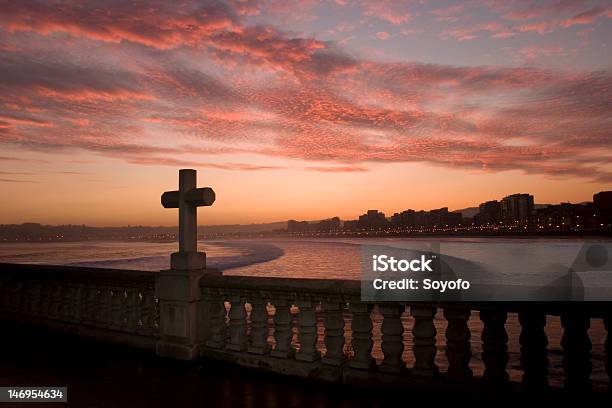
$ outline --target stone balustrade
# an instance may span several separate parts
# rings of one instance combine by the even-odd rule
[[[602,319],[607,331],[605,365],[609,379],[611,372],[611,342],[609,334],[612,311],[610,305],[594,303],[553,304],[527,303],[454,303],[392,302],[370,303],[360,301],[360,282],[354,281],[231,276],[216,274],[200,274],[194,282],[199,283],[198,294],[189,294],[188,308],[171,296],[168,301],[155,297],[163,284],[162,273],[110,270],[74,267],[0,264],[0,318],[22,321],[97,339],[164,351],[166,357],[171,357],[172,348],[156,348],[164,337],[163,325],[184,336],[195,336],[197,357],[205,357],[284,374],[352,384],[407,384],[437,389],[441,386],[459,389],[520,389],[538,391],[549,389],[551,378],[546,327],[547,316],[560,316],[563,333],[561,344],[563,350],[562,365],[565,389],[573,391],[582,391],[591,389],[592,346],[588,331],[591,319]],[[520,345],[522,386],[509,377],[509,340],[517,340]],[[182,330],[187,314],[180,314],[193,306],[196,310],[193,315],[198,330]],[[510,315],[518,318],[521,334],[508,332],[507,320]],[[482,327],[480,339],[474,337],[473,322],[476,317]],[[473,360],[481,357],[484,369],[475,374]],[[168,306],[164,324],[159,317],[165,301]],[[446,321],[443,330],[435,321],[442,318]],[[474,343],[480,343],[483,350],[474,351]]]
[[[590,318],[602,318],[608,331],[612,315],[610,305],[591,303],[558,304],[519,303],[446,304],[410,303],[365,303],[360,300],[360,283],[356,281],[227,276],[208,276],[200,281],[203,307],[207,316],[208,336],[200,355],[276,372],[335,381],[356,383],[397,382],[415,383],[425,386],[443,382],[450,387],[482,387],[486,390],[522,387],[510,381],[508,373],[508,336],[506,325],[508,313],[517,314],[521,325],[520,342],[523,390],[535,391],[549,390],[549,363],[545,327],[547,315],[560,316],[564,331],[561,343],[563,350],[562,363],[566,389],[583,391],[591,388],[591,343],[588,333]],[[484,372],[476,378],[470,365],[472,357],[471,332],[468,323],[472,314],[478,314],[483,327],[481,337]],[[440,311],[447,323],[444,334],[446,369],[442,372],[436,363],[436,355],[441,352],[434,320]],[[405,358],[406,333],[411,332],[411,358]],[[610,375],[610,337],[609,331],[606,342],[608,380]],[[381,320],[379,337],[374,334],[374,320]],[[412,316],[412,328],[403,321],[406,316]],[[376,348],[383,355],[376,358]]]
[[[159,333],[159,317],[158,302],[154,294],[154,288],[156,273],[124,270],[114,270],[61,266],[0,264],[0,316],[4,318],[42,325],[58,330],[76,333],[82,336],[131,345],[137,347],[154,349]]]

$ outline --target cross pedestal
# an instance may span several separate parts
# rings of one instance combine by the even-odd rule
[[[219,275],[220,271],[206,268],[206,253],[197,251],[197,206],[211,206],[215,200],[215,192],[210,188],[196,188],[196,170],[182,169],[179,172],[179,190],[162,193],[161,202],[165,208],[179,208],[179,251],[171,254],[171,269],[160,271],[156,279],[156,296],[159,300],[160,320],[160,339],[156,345],[156,353],[161,356],[186,360],[191,360],[199,357],[199,347],[205,341],[207,325],[204,320],[206,316],[206,306],[202,300],[199,285],[200,279],[206,274],[215,273]]]

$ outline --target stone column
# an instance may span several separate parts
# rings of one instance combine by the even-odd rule
[[[484,325],[481,336],[482,342],[482,357],[485,367],[483,378],[492,385],[504,387],[508,385],[509,377],[506,368],[509,358],[507,348],[508,337],[505,329],[505,325],[507,318],[507,314],[504,310],[488,309],[480,311],[480,317]]]
[[[208,318],[201,295],[199,280],[207,274],[220,274],[218,270],[205,269],[202,264],[202,268],[184,269],[176,269],[162,270],[156,278],[155,295],[159,299],[160,319],[160,339],[156,345],[156,352],[160,356],[184,360],[192,360],[198,358],[200,354],[200,348],[205,340],[203,331],[206,324],[205,319]],[[186,259],[184,263],[189,264],[191,260]],[[180,252],[172,255],[177,257]]]
[[[523,370],[522,382],[523,388],[527,391],[538,391],[545,390],[549,387],[548,372],[549,361],[547,354],[548,339],[545,331],[546,319],[546,314],[542,311],[533,308],[530,310],[524,310],[519,313],[519,319],[522,329],[519,340],[521,345],[521,363]]]
[[[401,319],[405,306],[401,305],[379,305],[379,310],[383,317],[383,321],[381,329],[382,335],[382,342],[381,346],[383,353],[384,359],[379,369],[383,372],[398,374],[405,370],[405,364],[402,359],[404,349],[403,336],[404,329]]]
[[[413,352],[415,359],[415,363],[411,371],[415,375],[427,377],[432,377],[438,374],[438,368],[435,362],[435,357],[437,352],[436,341],[436,329],[433,321],[437,312],[436,307],[411,305],[410,312],[414,318],[413,335]]]
[[[298,337],[300,345],[300,349],[296,354],[296,360],[312,362],[320,359],[320,354],[317,348],[317,342],[318,336],[317,329],[316,304],[311,300],[300,300],[296,302],[299,308],[298,323],[299,330],[298,333]]]
[[[345,324],[343,314],[344,304],[338,301],[325,300],[322,305],[324,313],[325,337],[326,354],[321,360],[323,364],[338,366],[342,365],[345,361],[344,350],[345,339],[344,334],[344,328]]]
[[[470,342],[471,334],[470,330],[468,326],[468,321],[471,313],[470,309],[458,307],[444,307],[444,316],[448,322],[446,333],[447,347],[446,354],[449,365],[446,375],[448,379],[456,381],[467,381],[471,379],[473,374],[469,364],[472,355]]]
[[[274,336],[276,344],[274,348],[270,353],[271,357],[284,358],[294,357],[295,351],[291,344],[293,335],[292,326],[292,316],[291,312],[292,302],[285,299],[280,299],[276,300],[272,299],[275,309],[274,320]]]
[[[352,320],[351,324],[352,332],[352,338],[351,342],[354,353],[354,357],[349,363],[350,367],[362,369],[370,369],[374,368],[376,364],[374,359],[371,354],[373,346],[372,332],[373,328],[371,312],[372,310],[372,305],[366,303],[356,302],[351,302],[349,308],[352,313]]]
[[[564,330],[561,342],[563,350],[563,357],[562,364],[565,375],[565,389],[572,392],[589,392],[592,388],[590,377],[593,367],[591,357],[592,344],[588,332],[590,325],[590,318],[582,309],[576,308],[565,312],[561,316],[561,323]]]

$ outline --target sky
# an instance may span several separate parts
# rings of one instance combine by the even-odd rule
[[[594,192],[612,189],[612,3],[607,0],[502,1],[270,0],[193,1],[0,1],[0,223],[40,222],[47,224],[134,225],[175,225],[177,212],[160,207],[160,193],[178,188],[178,168],[197,168],[199,185],[213,187],[218,199],[212,207],[199,209],[200,224],[255,223],[291,219],[354,218],[368,209],[379,209],[389,214],[406,209],[463,208],[513,193],[530,192],[538,203],[579,202],[591,200]]]

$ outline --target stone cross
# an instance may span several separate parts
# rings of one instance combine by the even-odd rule
[[[164,208],[179,208],[179,252],[172,254],[172,267],[182,269],[190,269],[190,266],[200,267],[191,261],[196,260],[197,248],[197,206],[211,206],[215,200],[215,194],[212,188],[207,187],[201,188],[196,188],[196,170],[190,169],[181,169],[179,172],[179,190],[175,191],[169,191],[162,194],[161,198],[161,202]],[[205,259],[205,255],[201,254]]]

